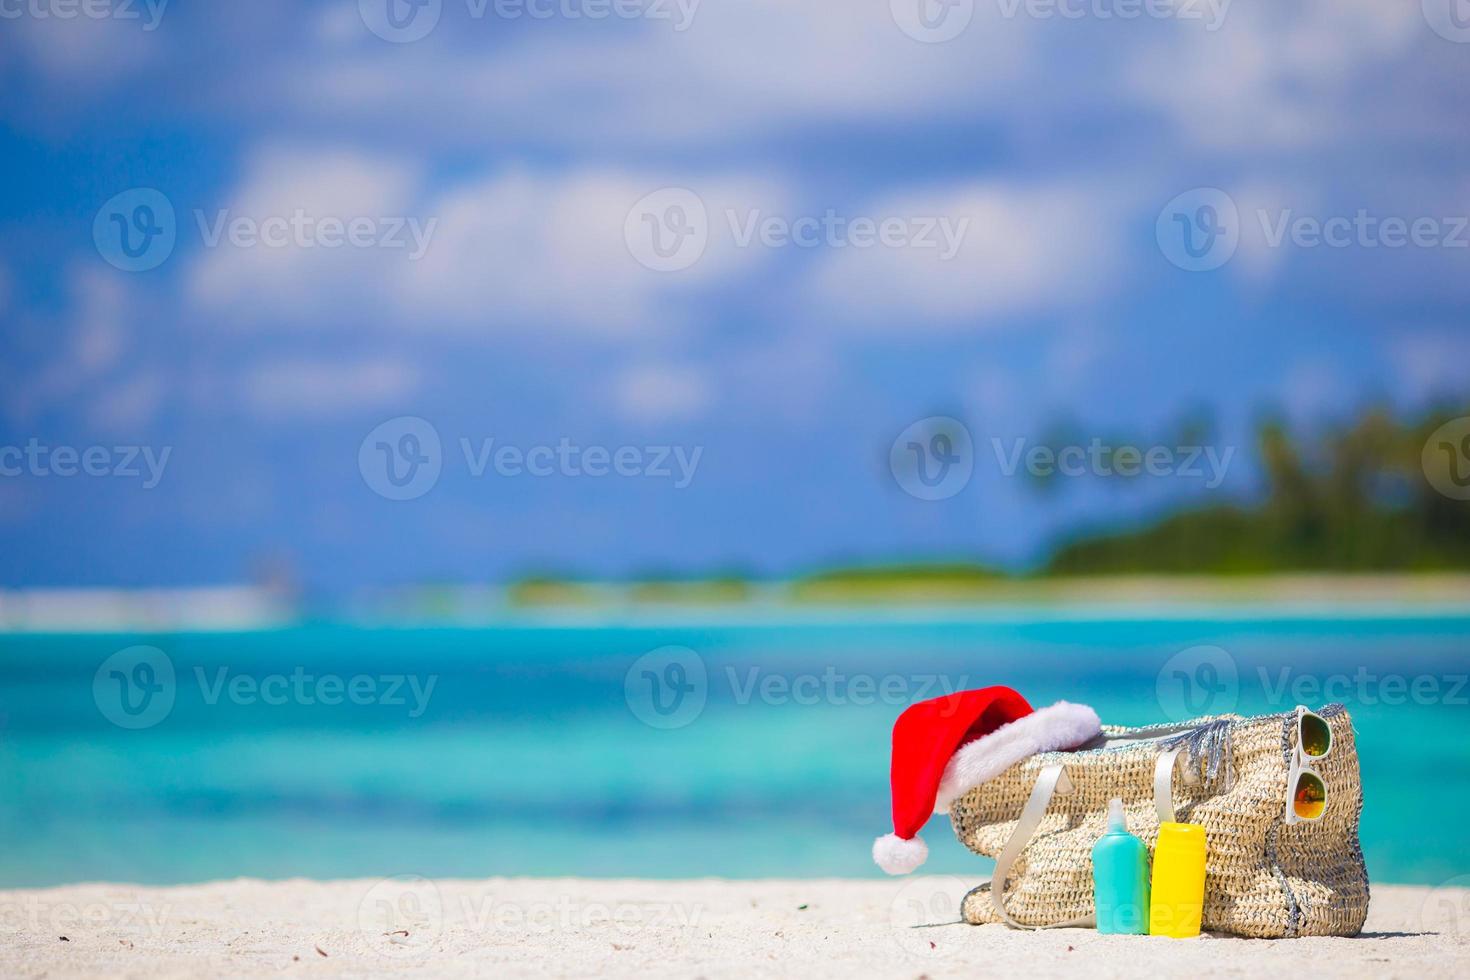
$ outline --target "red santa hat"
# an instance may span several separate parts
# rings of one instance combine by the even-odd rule
[[[998,686],[959,692],[910,705],[898,718],[893,729],[891,779],[894,832],[874,840],[873,860],[889,874],[907,874],[927,859],[927,847],[917,835],[932,813],[947,813],[951,802],[1033,754],[1075,748],[1096,736],[1102,727],[1095,711],[1088,706],[1062,702],[1035,711],[1019,693],[1008,687]]]

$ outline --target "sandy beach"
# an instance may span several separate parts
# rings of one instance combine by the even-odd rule
[[[1210,936],[1188,941],[1102,936],[1088,929],[1027,933],[948,922],[952,894],[966,884],[954,878],[932,877],[890,881],[677,881],[529,879],[436,882],[404,876],[376,881],[241,880],[162,888],[101,884],[0,892],[0,974],[19,977],[284,975],[356,976],[386,973],[422,976],[799,976],[970,977],[992,975],[1079,977],[1308,975],[1326,969],[1333,977],[1470,976],[1470,889],[1376,886],[1366,927],[1361,937],[1262,941]]]

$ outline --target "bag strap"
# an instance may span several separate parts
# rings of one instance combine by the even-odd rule
[[[1172,793],[1172,779],[1176,761],[1184,746],[1180,745],[1161,752],[1156,761],[1153,788],[1156,813],[1160,823],[1176,822],[1176,816]]]
[[[1055,794],[1070,795],[1074,790],[1062,764],[1051,764],[1042,769],[1019,817],[1016,827],[997,858],[989,889],[992,905],[999,916],[1010,927],[1023,930],[1049,928],[1090,927],[1095,925],[1095,916],[1091,914],[1067,921],[1037,926],[1023,924],[1011,916],[1005,906],[1005,887],[1011,872],[1044,818],[1051,799]],[[1154,786],[1155,809],[1160,822],[1175,822],[1176,816],[1172,792],[1172,780],[1177,759],[1186,746],[1180,745],[1161,752],[1155,763]]]
[[[1005,887],[1011,871],[1045,816],[1047,808],[1054,793],[1069,795],[1074,791],[1062,764],[1052,764],[1043,768],[1021,813],[1016,827],[996,860],[996,866],[990,884],[991,901],[996,911],[1006,924],[1015,929],[1086,927],[1095,924],[1095,917],[1090,914],[1068,921],[1040,926],[1026,925],[1013,918],[1005,908]]]

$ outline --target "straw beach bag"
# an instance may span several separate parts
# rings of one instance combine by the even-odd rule
[[[1312,763],[1327,787],[1327,808],[1319,821],[1287,825],[1284,820],[1296,724],[1295,712],[1247,718],[1232,716],[1205,717],[1179,725],[1138,728],[1104,727],[1102,735],[1077,751],[1036,754],[954,800],[948,811],[958,839],[973,851],[998,861],[992,881],[969,893],[961,905],[964,919],[973,924],[1002,922],[1022,928],[1089,924],[1093,908],[1091,848],[1105,829],[1109,799],[1122,798],[1131,831],[1153,850],[1162,819],[1202,824],[1207,834],[1207,870],[1203,915],[1203,929],[1259,938],[1358,934],[1366,915],[1370,891],[1358,836],[1362,792],[1350,716],[1341,704],[1318,711],[1331,728],[1332,748],[1327,758]]]

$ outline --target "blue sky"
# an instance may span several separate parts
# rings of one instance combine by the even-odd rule
[[[1199,497],[1251,493],[1250,426],[1268,408],[1310,427],[1379,401],[1407,411],[1468,394],[1470,135],[1463,98],[1470,48],[1434,1],[1187,4],[1172,16],[1124,18],[1116,1],[1052,7],[977,0],[948,8],[918,1],[685,0],[594,18],[598,0],[566,0],[534,19],[514,5],[443,0],[421,39],[386,40],[385,2],[113,5],[105,18],[61,18],[39,0],[0,23],[0,445],[108,449],[108,475],[65,476],[27,464],[0,479],[0,586],[235,582],[282,561],[319,590],[427,580],[491,580],[539,570],[611,575],[734,569],[779,576],[845,560],[962,556],[1023,567],[1078,525],[1136,520]],[[1003,472],[992,441],[1041,440],[1063,423],[1075,437],[1174,446],[1181,419],[1212,417],[1214,445],[1241,453],[1218,488],[1189,477],[1066,479],[1049,494]],[[692,478],[474,473],[462,447],[630,447],[649,470],[660,446],[700,452]],[[917,500],[889,470],[889,446],[908,425],[934,415],[961,419],[973,439],[972,479],[946,500]],[[439,475],[420,496],[396,501],[376,492],[360,458],[370,431],[403,416],[424,419],[440,439]],[[94,237],[118,194],[155,189],[174,211],[172,251],[146,271],[119,269]],[[674,190],[703,209],[698,258],[664,271],[638,243],[646,201]],[[1181,269],[1168,209],[1199,216],[1199,187],[1225,193],[1234,251],[1208,271]],[[742,228],[809,226],[830,213],[843,223],[897,221],[894,244],[864,245],[846,231],[812,246],[742,238]],[[299,214],[314,229],[277,247],[214,228],[261,228]],[[170,452],[155,485],[117,471],[132,446]],[[323,246],[327,222],[366,221],[362,245]],[[1419,243],[1382,244],[1388,218],[1421,223]],[[1339,246],[1315,241],[1311,227],[1362,216]],[[952,256],[923,243],[928,225],[962,229]]]

